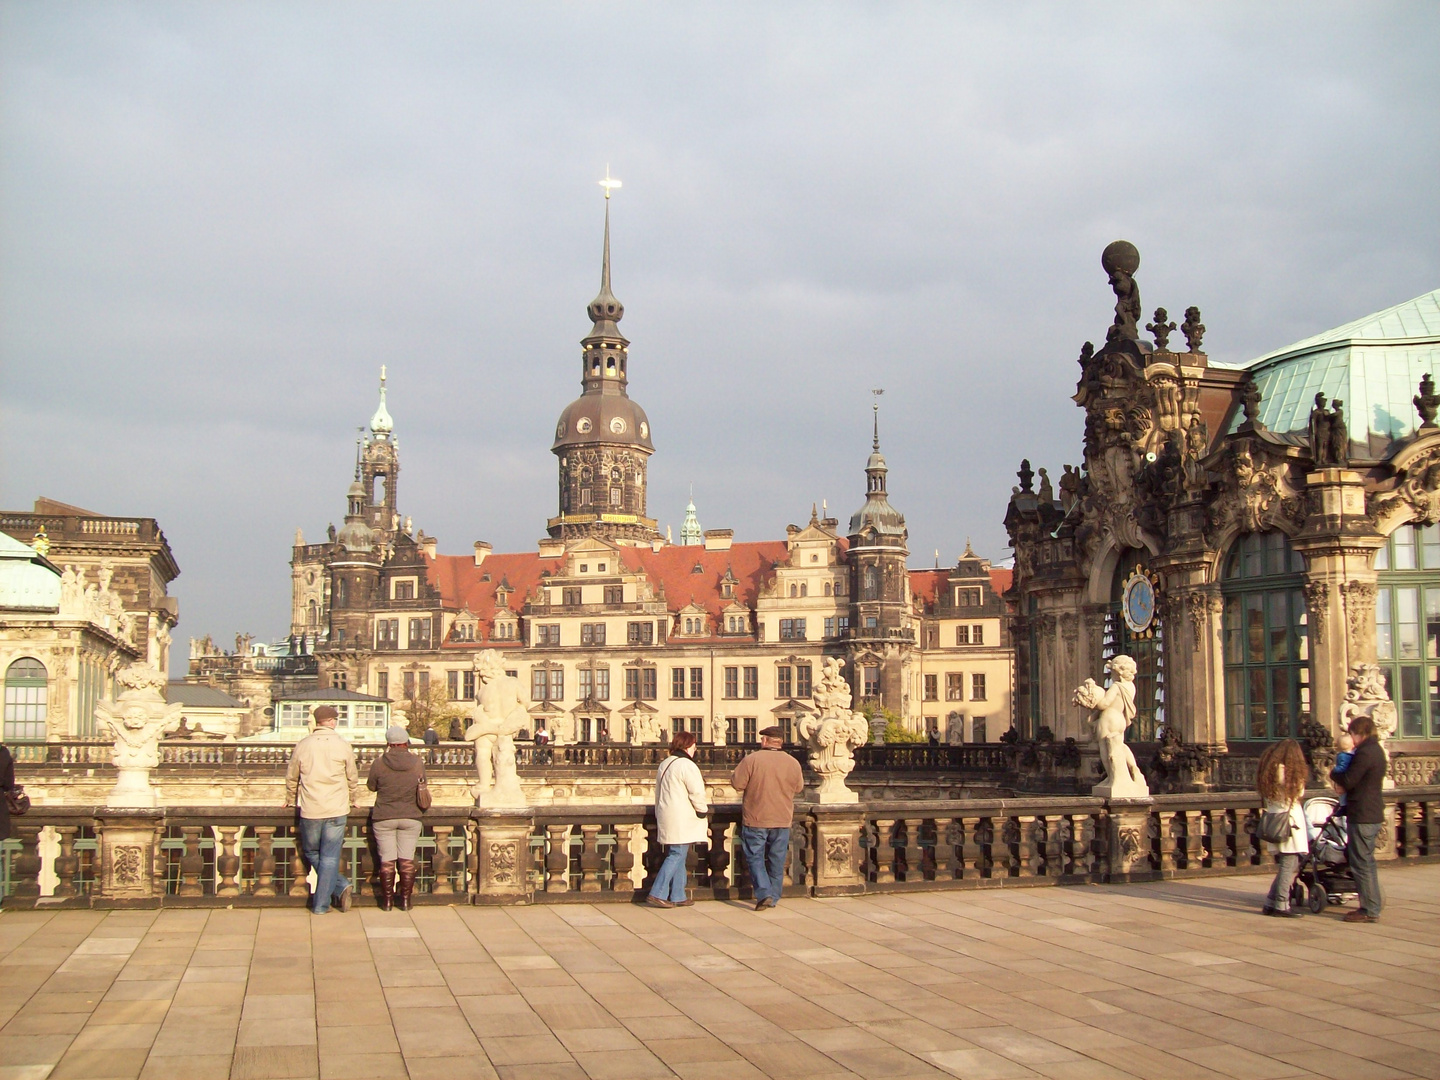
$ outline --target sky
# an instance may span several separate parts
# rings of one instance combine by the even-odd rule
[[[554,421],[580,390],[580,346],[599,279],[605,170],[624,182],[612,201],[614,291],[625,304],[632,394],[652,421],[649,512],[678,534],[691,486],[704,528],[734,528],[737,540],[776,539],[824,499],[842,524],[863,501],[873,388],[884,388],[879,421],[892,501],[908,520],[913,567],[953,563],[967,542],[998,563],[1009,557],[1002,520],[1020,458],[1052,471],[1079,460],[1082,412],[1071,402],[1081,342],[1103,340],[1114,302],[1098,259],[1111,239],[1137,244],[1143,309],[1201,307],[1211,360],[1235,364],[1440,286],[1440,6],[1432,3],[679,4],[58,3],[0,1],[0,506],[24,510],[40,495],[110,514],[158,518],[180,565],[176,669],[187,637],[288,634],[290,549],[297,526],[313,541],[343,518],[357,428],[373,414],[382,363],[401,456],[400,509],[448,552],[533,550],[557,504]]]

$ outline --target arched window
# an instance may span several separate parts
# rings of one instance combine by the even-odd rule
[[[1399,527],[1376,554],[1377,583],[1376,606],[1376,657],[1386,677],[1387,688],[1399,711],[1397,739],[1440,739],[1440,527],[1407,525]]]
[[[878,598],[880,589],[880,573],[878,568],[874,566],[867,566],[863,568],[862,583],[862,600],[873,600]]]
[[[37,659],[27,657],[14,661],[6,670],[3,721],[4,738],[6,742],[24,742],[45,741],[48,706],[48,681],[46,669]]]
[[[318,608],[315,599],[310,599],[307,604],[307,626],[312,628],[317,625],[318,615]]]
[[[334,585],[334,603],[337,608],[343,608],[347,606],[348,596],[348,584],[347,579],[342,576],[337,576]]]
[[[1310,713],[1307,617],[1303,593],[1304,560],[1280,531],[1246,535],[1235,543],[1225,560],[1222,577],[1226,722],[1227,740],[1254,741],[1281,739],[1298,735],[1300,721]]]

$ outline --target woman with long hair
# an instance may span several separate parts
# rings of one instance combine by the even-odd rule
[[[372,763],[366,785],[377,794],[370,818],[370,827],[380,861],[381,910],[410,910],[418,868],[415,853],[422,830],[422,817],[430,802],[423,759],[410,750],[410,734],[403,725],[394,724],[387,731],[387,750]]]
[[[1277,854],[1277,872],[1269,891],[1263,915],[1298,919],[1303,912],[1290,906],[1291,889],[1299,870],[1300,856],[1309,850],[1308,824],[1301,803],[1310,771],[1302,749],[1294,739],[1287,739],[1267,748],[1260,758],[1257,769],[1257,791],[1263,802],[1263,813],[1267,818],[1278,819],[1282,814],[1290,826],[1287,836],[1278,842],[1266,841]]]
[[[676,731],[671,743],[670,754],[657,771],[655,805],[659,842],[666,847],[666,854],[646,901],[651,906],[665,908],[690,905],[695,902],[686,895],[686,862],[691,844],[707,842],[707,807],[703,777],[694,759],[696,736],[693,732]]]

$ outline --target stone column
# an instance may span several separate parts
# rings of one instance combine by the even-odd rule
[[[529,838],[533,830],[533,818],[528,814],[518,814],[501,810],[477,810],[471,812],[476,825],[478,850],[477,883],[474,900],[478,904],[511,903],[528,900],[531,891]]]
[[[1360,474],[1348,470],[1331,468],[1314,471],[1307,478],[1312,510],[1302,533],[1293,544],[1306,555],[1307,569],[1305,589],[1311,672],[1310,711],[1313,720],[1334,733],[1347,688],[1346,681],[1356,664],[1375,662],[1374,614],[1376,590],[1375,553],[1385,542],[1365,513],[1364,483]]]
[[[835,811],[817,808],[814,817],[816,829],[816,848],[813,854],[814,864],[814,895],[821,896],[853,895],[864,892],[865,881],[860,868],[860,834],[864,819],[863,814],[855,811]]]
[[[103,811],[97,814],[100,866],[94,888],[94,899],[104,906],[159,906],[165,893],[165,883],[160,861],[160,841],[164,831],[164,810],[135,809],[126,811]]]

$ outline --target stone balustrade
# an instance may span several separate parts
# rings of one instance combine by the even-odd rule
[[[1128,801],[1062,797],[877,802],[838,806],[797,803],[785,883],[785,894],[830,896],[873,892],[1152,880],[1179,876],[1264,872],[1272,861],[1255,835],[1260,802],[1251,794],[1203,793]],[[0,882],[10,906],[114,906],[295,905],[308,894],[292,811],[232,807],[140,810],[38,806],[20,819],[0,858]],[[426,816],[420,848],[419,902],[489,904],[637,899],[645,894],[663,856],[651,806],[621,805],[479,810],[433,808]],[[707,843],[691,847],[690,883],[699,899],[749,898],[750,882],[739,848],[739,806],[713,806]],[[1382,859],[1407,861],[1440,859],[1440,785],[1387,791],[1390,821],[1377,850]],[[352,815],[342,865],[364,897],[374,890],[376,862],[361,811]]]

